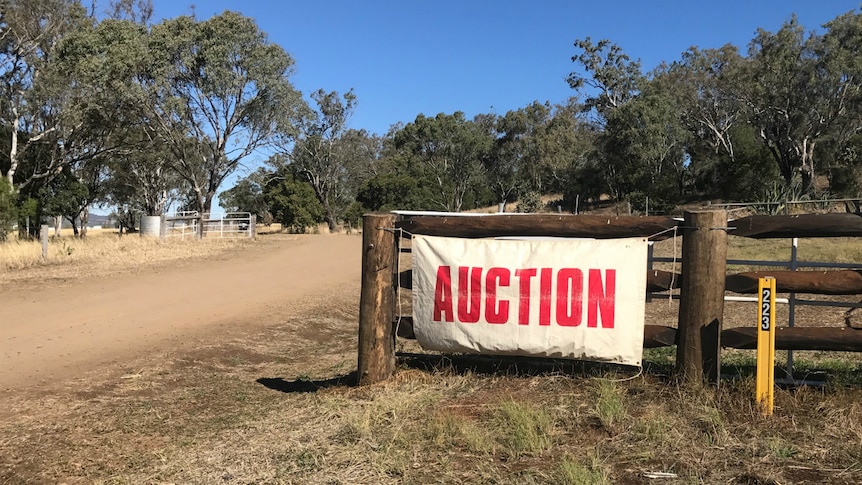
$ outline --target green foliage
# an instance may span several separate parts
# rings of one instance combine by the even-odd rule
[[[221,193],[219,197],[219,204],[226,212],[249,212],[257,215],[258,220],[265,220],[269,215],[269,209],[264,192],[264,186],[268,177],[273,176],[261,168],[247,177],[240,179],[234,187]]]
[[[599,40],[595,45],[589,37],[575,41],[575,46],[579,51],[578,55],[572,57],[572,61],[577,64],[583,72],[574,71],[568,75],[567,80],[572,89],[581,90],[588,88],[591,93],[599,92],[586,100],[586,109],[595,109],[603,117],[607,111],[623,105],[636,95],[640,88],[640,84],[644,79],[641,69],[640,61],[632,61],[630,57],[624,53],[621,47],[606,39]]]
[[[379,148],[376,138],[361,130],[348,130],[347,125],[356,105],[356,95],[350,90],[342,96],[334,91],[328,93],[323,90],[319,90],[311,95],[317,106],[317,110],[307,113],[302,123],[300,136],[296,141],[280,146],[281,154],[289,159],[293,171],[310,184],[323,208],[325,219],[331,231],[335,230],[339,221],[344,218],[345,212],[355,199],[357,191],[369,168],[377,157]]]
[[[9,0],[2,3],[0,19],[0,89],[4,94],[0,104],[0,121],[4,126],[3,132],[18,149],[6,152],[8,163],[0,166],[0,175],[11,179],[16,192],[21,193],[24,186],[37,181],[51,178],[64,166],[75,162],[77,156],[87,157],[97,139],[88,118],[98,111],[91,95],[93,91],[87,83],[79,84],[74,82],[77,72],[68,69],[58,61],[57,52],[65,35],[80,29],[86,29],[91,22],[80,3],[66,0]],[[24,166],[24,162],[33,162],[37,157],[43,163]]]
[[[755,199],[764,186],[779,178],[778,167],[772,160],[767,147],[759,141],[753,129],[747,125],[738,125],[727,131],[728,140],[733,143],[733,156],[724,151],[716,152],[702,143],[696,142],[688,148],[691,158],[691,171],[697,196],[713,199],[717,198],[726,200],[749,201]]]
[[[274,220],[281,223],[283,227],[297,233],[304,233],[307,228],[315,226],[324,220],[323,208],[317,199],[311,186],[289,174],[281,180],[275,181],[265,188],[265,197],[272,213]]]
[[[419,185],[419,181],[415,178],[407,175],[395,174],[384,174],[373,177],[364,183],[358,192],[357,199],[366,208],[370,211],[413,210],[426,210],[434,208],[430,196],[424,188]]]
[[[21,201],[19,206],[18,211],[19,218],[24,218],[29,217],[34,220],[39,214],[39,200],[32,198],[27,198]]]
[[[526,191],[521,197],[515,210],[520,213],[534,213],[539,212],[543,209],[544,205],[542,202],[540,194],[534,191]]]
[[[73,219],[79,215],[86,204],[89,191],[86,185],[82,183],[70,173],[65,173],[40,190],[40,199],[42,212],[48,216],[61,216]]]
[[[778,181],[774,181],[769,185],[762,188],[758,194],[757,200],[763,203],[752,206],[752,209],[759,214],[774,215],[786,213],[788,209],[786,202],[802,200],[809,197],[803,192],[801,176],[792,178],[790,185]]]
[[[16,201],[17,197],[8,181],[4,178],[0,178],[0,242],[4,242],[11,231],[18,218],[18,213],[16,205]]]
[[[680,122],[675,100],[656,86],[650,86],[650,90],[609,112],[605,129],[601,136],[602,145],[606,160],[602,168],[613,193],[620,201],[640,191],[645,197],[668,204],[680,201],[687,187],[688,172],[684,150],[688,142],[688,133]]]
[[[143,104],[143,116],[173,122],[152,124],[159,137],[171,150],[172,168],[188,182],[194,208],[202,212],[209,212],[211,203],[220,184],[237,169],[244,158],[274,139],[295,137],[299,116],[307,107],[288,79],[295,61],[281,47],[270,42],[254,20],[235,12],[227,11],[202,21],[188,15],[167,20],[152,27],[149,42],[151,82],[144,85],[148,103]]]
[[[450,211],[460,211],[466,207],[466,197],[473,187],[481,182],[482,161],[490,149],[492,141],[491,135],[482,125],[465,119],[463,112],[456,112],[450,115],[441,113],[432,118],[421,115],[394,134],[394,148],[405,158],[410,174],[416,176],[435,187],[431,195],[436,209]]]
[[[19,194],[19,201],[17,209],[18,223],[18,229],[19,237],[26,237],[31,238],[38,237],[39,233],[40,220],[42,214],[38,199],[29,197],[26,197],[21,200],[21,194]],[[27,233],[29,228],[29,234]]]
[[[349,228],[359,228],[362,224],[362,217],[366,211],[362,203],[358,202],[354,202],[349,205],[345,211],[343,219]]]
[[[45,210],[69,216],[97,200],[158,215],[167,204],[184,196],[187,207],[207,211],[215,194],[246,158],[264,146],[276,146],[298,180],[310,184],[332,230],[342,221],[354,226],[363,210],[411,209],[462,210],[521,198],[521,211],[538,209],[525,201],[554,192],[569,208],[610,197],[630,201],[634,209],[667,212],[672,205],[704,199],[751,200],[761,193],[767,200],[785,197],[772,182],[779,176],[792,191],[795,177],[801,176],[801,194],[812,196],[814,175],[828,174],[833,195],[857,196],[862,185],[858,107],[862,104],[862,16],[854,10],[827,23],[821,33],[807,31],[793,17],[775,32],[757,30],[745,57],[732,44],[715,49],[690,48],[680,58],[645,75],[640,64],[609,40],[577,39],[568,84],[584,96],[558,104],[536,101],[500,116],[490,112],[467,120],[463,112],[417,117],[410,123],[395,125],[386,137],[347,128],[357,103],[354,92],[313,91],[311,110],[289,81],[295,62],[282,47],[270,42],[254,20],[229,11],[204,20],[185,15],[151,25],[152,8],[147,1],[123,0],[112,3],[110,18],[94,19],[80,2],[64,0],[9,0],[3,4],[0,74],[0,89],[9,95],[0,104],[0,175],[9,176],[19,197],[44,199]],[[269,213],[264,181],[248,179],[221,193],[222,207],[256,213],[263,222]],[[66,180],[71,174],[87,191]]]

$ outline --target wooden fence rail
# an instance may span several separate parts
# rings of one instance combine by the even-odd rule
[[[601,238],[649,237],[654,235],[653,240],[665,239],[673,236],[672,230],[680,222],[670,217],[653,217],[623,216],[611,217],[588,215],[556,214],[490,214],[481,216],[454,215],[436,216],[406,216],[395,225],[409,234],[471,238],[516,236],[539,237],[568,237]]]
[[[684,218],[623,216],[614,217],[552,214],[532,215],[497,214],[477,216],[412,214],[367,214],[363,220],[363,271],[360,310],[359,377],[362,385],[386,379],[394,370],[394,340],[396,335],[406,338],[413,337],[412,318],[394,314],[394,292],[396,287],[412,288],[412,272],[408,270],[396,275],[397,237],[416,234],[472,238],[513,236],[606,238],[643,237],[658,241],[682,233],[683,241],[682,274],[650,269],[647,274],[647,293],[680,289],[679,328],[645,324],[644,348],[677,345],[677,371],[689,381],[715,380],[720,366],[720,347],[753,348],[756,343],[756,328],[721,329],[725,290],[744,294],[757,292],[757,280],[764,275],[776,277],[779,292],[836,295],[862,294],[862,271],[764,271],[725,275],[727,234],[755,238],[862,237],[862,217],[856,214],[809,214],[789,216],[754,216],[727,221],[726,211],[688,211]],[[778,327],[775,348],[790,350],[862,351],[862,331],[846,327],[801,328]]]

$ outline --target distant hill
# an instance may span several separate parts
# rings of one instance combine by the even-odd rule
[[[107,227],[112,227],[116,224],[115,219],[108,215],[102,215],[98,214],[90,213],[88,227],[98,226]]]
[[[88,227],[100,226],[106,228],[110,227],[114,227],[116,224],[115,220],[109,215],[96,214],[91,212],[89,215]],[[70,222],[64,218],[62,222],[61,228],[71,228]],[[45,221],[50,225],[53,225],[53,223],[49,221]]]

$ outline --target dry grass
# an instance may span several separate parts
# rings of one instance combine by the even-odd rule
[[[751,400],[752,380],[729,381],[719,389],[684,389],[663,376],[652,374],[631,379],[615,370],[565,366],[538,371],[501,359],[493,372],[464,358],[444,359],[425,369],[403,360],[396,376],[386,383],[360,389],[347,385],[355,354],[348,342],[353,333],[352,321],[320,317],[323,307],[262,335],[201,349],[185,357],[167,356],[111,381],[66,395],[54,395],[17,404],[0,425],[0,483],[98,483],[109,484],[334,483],[499,483],[560,484],[647,483],[646,475],[655,471],[674,474],[660,483],[858,483],[862,478],[862,411],[859,388],[778,390],[776,416],[762,418]],[[291,325],[306,325],[309,321],[327,334],[320,338],[292,338]],[[306,348],[324,349],[313,360],[300,357]],[[47,411],[54,419],[40,419]]]
[[[69,383],[35,398],[11,398],[0,416],[0,483],[193,484],[255,483],[408,484],[441,483],[616,484],[650,483],[647,473],[671,473],[661,484],[705,483],[860,483],[862,472],[862,382],[846,388],[844,380],[860,374],[860,367],[832,368],[828,387],[777,391],[775,416],[765,420],[752,400],[754,383],[749,373],[723,383],[720,388],[688,389],[677,385],[669,371],[673,348],[648,351],[646,375],[588,364],[449,356],[400,359],[396,376],[384,383],[362,388],[353,387],[358,286],[350,284],[316,306],[257,333],[126,364],[124,374]],[[727,375],[746,365],[745,355],[725,365]]]
[[[386,383],[360,388],[354,386],[358,282],[324,296],[318,306],[284,317],[260,331],[213,344],[198,344],[127,363],[122,375],[96,375],[70,383],[59,382],[37,395],[6,395],[0,413],[0,484],[34,483],[103,484],[375,483],[662,484],[709,484],[862,483],[862,366],[857,355],[807,352],[796,360],[801,371],[826,374],[826,387],[777,390],[775,416],[762,418],[753,402],[752,351],[725,352],[723,374],[736,376],[717,388],[689,389],[678,385],[671,372],[675,348],[652,349],[645,354],[646,373],[642,375],[612,367],[512,359],[475,359],[453,356],[400,359],[397,374]],[[72,262],[49,267],[37,264],[23,272],[73,270],[85,254],[104,244],[102,256],[122,251],[117,240],[100,242],[94,237],[67,256]],[[648,321],[676,321],[675,303],[657,299],[648,306]],[[139,262],[184,247],[146,243],[136,236],[124,238],[153,253]],[[732,249],[756,257],[773,256],[776,247]],[[196,242],[188,251],[237,249],[233,242],[222,246]],[[416,350],[415,344],[399,341],[399,350]],[[667,254],[673,243],[665,241],[656,247]],[[664,480],[649,480],[649,473],[666,473]]]
[[[228,239],[206,238],[202,240],[190,239],[183,240],[171,239],[161,242],[156,238],[142,237],[136,233],[119,237],[116,230],[91,230],[85,239],[75,238],[64,230],[59,237],[49,238],[48,259],[43,261],[41,243],[37,241],[20,241],[16,239],[0,244],[0,284],[49,279],[63,279],[128,272],[145,265],[170,263],[184,260],[207,257],[244,249],[255,242],[247,239]],[[280,227],[263,228],[258,234],[280,231]]]

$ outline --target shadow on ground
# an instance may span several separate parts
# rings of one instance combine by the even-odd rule
[[[284,393],[313,393],[326,388],[340,386],[354,386],[357,381],[357,375],[355,371],[348,374],[324,380],[320,380],[314,381],[306,379],[300,379],[288,381],[281,377],[275,378],[260,378],[255,381],[267,388]]]
[[[552,374],[566,374],[576,376],[602,375],[608,373],[634,374],[638,372],[637,368],[618,364],[546,358],[497,356],[474,354],[453,355],[449,354],[427,354],[398,352],[397,356],[399,364],[409,368],[413,368],[428,371],[446,371],[460,373],[466,372],[487,375],[534,376]]]

